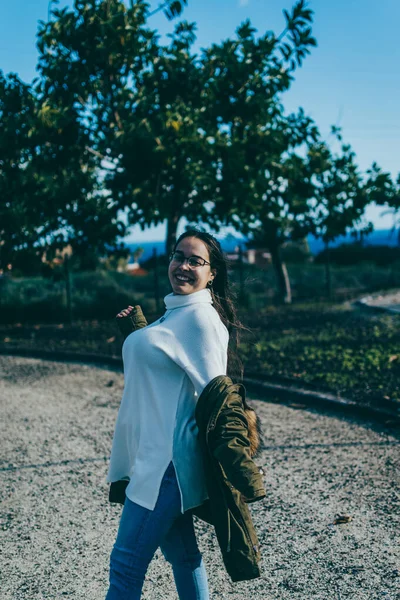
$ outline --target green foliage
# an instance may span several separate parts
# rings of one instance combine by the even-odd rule
[[[285,12],[286,28],[279,37],[269,31],[257,39],[251,23],[245,22],[237,29],[237,37],[212,46],[195,56],[191,49],[195,39],[195,25],[183,21],[174,29],[168,45],[160,46],[156,33],[147,27],[148,5],[141,0],[127,8],[122,1],[96,0],[89,4],[76,1],[72,9],[53,10],[51,20],[40,27],[38,46],[40,54],[38,91],[51,118],[52,111],[73,105],[77,111],[83,131],[90,136],[87,145],[92,158],[97,156],[98,166],[107,171],[104,182],[109,202],[120,209],[127,209],[130,223],[139,223],[142,227],[168,220],[167,252],[174,240],[179,219],[184,216],[191,222],[207,221],[218,229],[221,220],[230,220],[236,207],[227,208],[227,200],[234,199],[224,182],[235,188],[240,202],[249,196],[249,174],[241,178],[241,172],[259,158],[258,173],[268,165],[276,182],[281,173],[272,167],[289,147],[299,145],[310,135],[315,137],[316,128],[302,112],[284,118],[278,95],[288,89],[296,69],[315,42],[311,34],[312,13],[301,0],[296,3],[291,13]],[[165,5],[170,17],[180,12],[183,2],[169,2]],[[265,176],[259,185],[265,187]]]
[[[339,236],[346,234],[349,229],[356,229],[360,234],[369,233],[373,228],[372,223],[365,221],[364,215],[366,206],[370,200],[361,174],[355,161],[355,154],[349,144],[342,144],[340,153],[332,154],[324,141],[310,146],[307,157],[307,163],[308,179],[313,182],[313,197],[315,208],[310,212],[307,230],[328,244]],[[341,141],[341,136],[336,127],[336,137]]]
[[[136,286],[134,278],[127,275],[120,278],[104,271],[74,273],[72,277],[72,294],[74,319],[111,319],[125,306],[132,304],[140,304],[148,310],[154,311],[154,301],[145,294],[145,288],[140,290],[140,284]],[[22,279],[0,279],[1,292],[0,297],[0,323],[61,323],[67,320],[67,310],[65,290],[65,284],[63,280],[57,282],[38,277]]]
[[[13,262],[15,248],[31,248],[37,240],[39,231],[46,235],[49,228],[46,203],[43,198],[44,186],[37,170],[38,149],[39,137],[35,130],[35,99],[30,90],[16,75],[5,76],[0,71],[0,264],[0,269],[7,270],[7,265]]]
[[[293,306],[292,308],[266,310],[261,318],[247,320],[254,328],[253,333],[247,335],[240,348],[245,359],[245,371],[259,377],[267,376],[300,382],[352,398],[362,403],[377,401],[384,405],[385,397],[400,401],[398,378],[400,374],[400,335],[396,318],[384,317],[371,321],[360,318],[352,312],[333,308],[322,308],[317,306],[302,308]]]
[[[383,172],[381,168],[374,162],[370,169],[367,171],[368,177],[365,186],[370,199],[378,205],[392,207],[393,211],[396,212],[400,210],[400,173],[396,181],[393,180],[389,173]]]
[[[237,40],[228,40],[219,46],[214,44],[206,51],[204,62],[210,71],[210,77],[204,95],[210,97],[210,108],[206,114],[212,128],[213,175],[205,189],[212,202],[208,218],[216,228],[221,223],[232,224],[247,233],[255,226],[261,228],[267,245],[282,244],[294,206],[300,199],[286,193],[289,165],[301,159],[292,157],[294,150],[303,144],[318,138],[318,129],[301,108],[297,114],[285,115],[279,96],[290,87],[296,67],[300,65],[302,58],[316,42],[311,36],[312,11],[306,8],[304,2],[297,2],[291,14],[285,12],[287,27],[278,38],[271,31],[257,38],[254,29],[248,20],[237,29]],[[211,103],[211,93],[215,99]]]
[[[182,12],[185,5],[187,5],[187,0],[167,0],[163,6],[167,6],[164,12],[168,19],[172,19],[178,16],[180,16]]]
[[[382,215],[391,214],[393,217],[393,223],[392,232],[395,232],[396,228],[400,225],[400,172],[396,180],[393,180],[390,174],[385,172],[374,162],[370,169],[366,172],[368,176],[365,185],[366,192],[370,201],[382,206],[386,207],[387,210],[382,213]]]
[[[70,243],[76,256],[84,265],[88,254],[104,250],[106,244],[124,233],[125,229],[116,217],[117,210],[100,191],[97,179],[97,165],[92,154],[86,149],[90,142],[90,133],[81,121],[78,108],[60,95],[60,90],[50,98],[36,89],[36,94],[13,74],[5,78],[0,72],[0,198],[0,269],[6,269],[8,264],[18,260],[17,255],[22,252],[40,255],[46,250],[64,247]]]
[[[64,286],[62,282],[56,284],[48,280],[38,277],[15,279],[4,278],[0,280],[1,291],[0,298],[0,322],[4,323],[27,322],[38,322],[56,319],[57,312],[59,315],[59,320],[62,321],[65,314],[64,295]]]

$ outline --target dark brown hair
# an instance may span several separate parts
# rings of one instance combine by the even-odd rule
[[[214,307],[217,311],[222,321],[227,328],[229,333],[228,362],[227,373],[235,383],[243,380],[243,366],[237,352],[239,340],[239,331],[248,329],[242,324],[238,318],[235,306],[236,295],[230,289],[228,274],[228,270],[229,262],[224,255],[219,242],[215,237],[208,233],[196,228],[189,228],[179,236],[174,246],[173,253],[181,240],[187,237],[194,237],[201,240],[208,248],[210,259],[210,268],[217,271],[211,286],[207,286],[211,291]]]

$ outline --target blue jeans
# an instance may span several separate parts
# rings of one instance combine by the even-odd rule
[[[139,600],[148,566],[159,546],[165,558],[172,566],[176,586],[180,600],[209,600],[208,582],[203,560],[198,548],[191,513],[181,513],[181,498],[173,464],[171,461],[163,477],[157,502],[154,510],[149,510],[133,502],[126,498],[122,513],[117,536],[110,558],[110,584],[106,600]]]

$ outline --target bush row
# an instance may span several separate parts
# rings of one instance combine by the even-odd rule
[[[154,273],[150,272],[147,276],[137,277],[114,271],[97,270],[88,272],[76,272],[71,275],[73,316],[75,320],[84,319],[106,319],[111,318],[124,307],[130,304],[141,304],[144,309],[152,313],[156,311],[155,284]],[[0,323],[66,322],[68,315],[66,288],[64,279],[52,279],[40,277],[18,278],[2,277],[0,281]],[[394,263],[389,266],[379,268],[370,263],[362,263],[356,267],[332,267],[331,272],[333,298],[339,301],[379,290],[392,289],[400,286],[400,263]],[[232,288],[238,299],[247,308],[257,310],[275,302],[277,295],[275,274],[271,266],[262,270],[251,265],[243,265],[242,283],[237,265],[231,270],[230,277]],[[288,269],[294,301],[310,301],[327,299],[325,266],[317,264],[289,264]],[[168,279],[166,264],[159,267],[159,308],[163,310],[163,297],[171,291]]]
[[[136,288],[132,277],[110,272],[96,271],[84,273],[75,273],[72,278],[72,307],[74,320],[97,319],[109,319],[115,316],[122,308],[132,304],[141,304],[143,309],[151,312],[155,311],[155,302],[147,292]],[[0,323],[7,323],[58,323],[67,321],[68,313],[66,289],[64,281],[54,281],[39,277],[15,279],[4,278],[0,279]]]

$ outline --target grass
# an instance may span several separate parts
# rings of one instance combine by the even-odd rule
[[[247,373],[253,373],[259,376],[299,382],[318,389],[334,392],[363,404],[385,404],[386,399],[400,401],[400,338],[399,317],[384,315],[370,319],[342,306],[325,304],[307,305],[267,309],[256,318],[249,316],[246,321],[253,331],[244,335],[240,348],[240,353]]]

